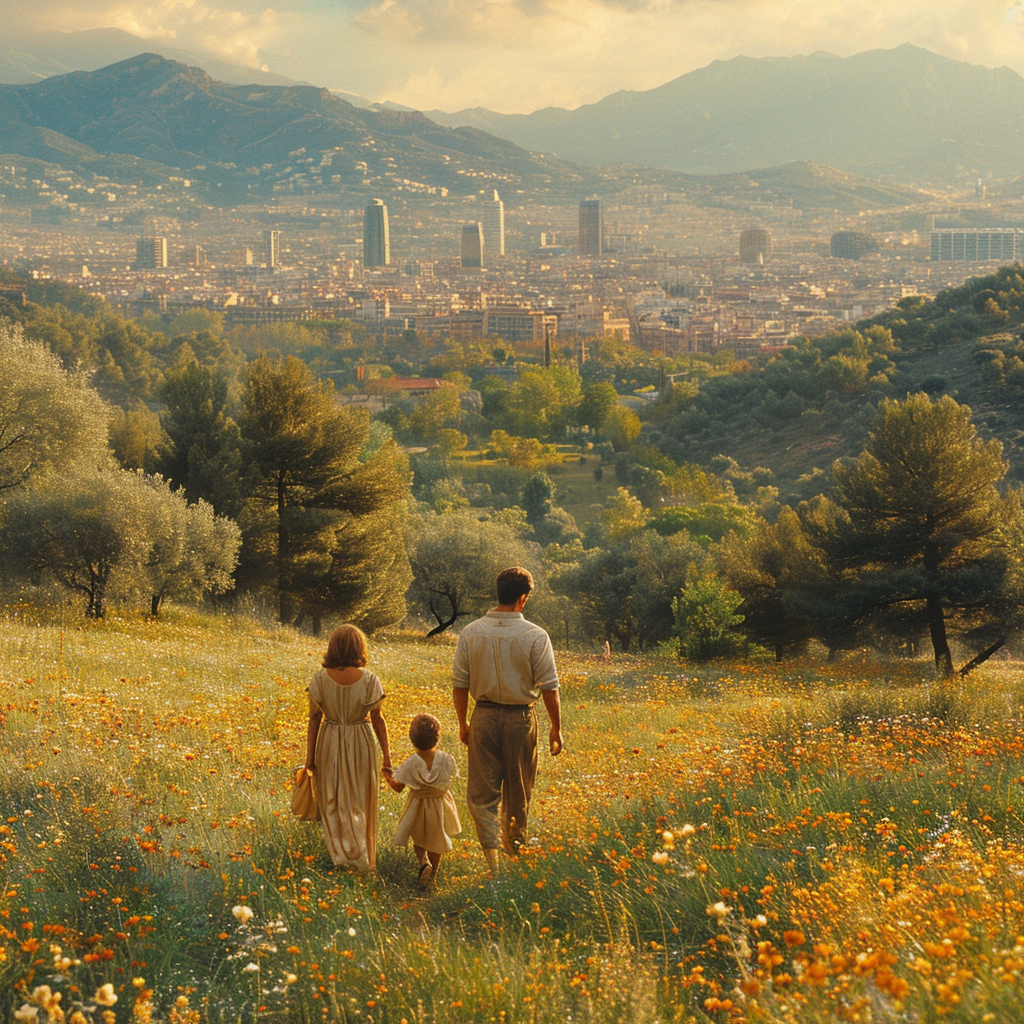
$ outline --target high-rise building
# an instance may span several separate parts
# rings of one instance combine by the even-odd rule
[[[486,250],[489,255],[496,256],[505,256],[504,206],[496,189],[493,193],[493,200],[484,201],[481,221],[483,228]]]
[[[880,252],[877,240],[872,236],[866,233],[854,231],[837,231],[830,237],[830,255],[834,258],[858,260],[866,255]]]
[[[771,253],[771,239],[769,233],[765,228],[751,227],[741,232],[739,243],[740,261],[746,264],[763,264],[769,260]]]
[[[930,233],[930,257],[932,261],[966,262],[1001,261],[1007,262],[1024,258],[1024,230],[1005,229],[971,229],[935,230]]]
[[[265,263],[268,268],[277,268],[279,261],[280,230],[270,229],[263,232],[263,236]]]
[[[463,225],[461,237],[461,264],[463,268],[479,268],[483,267],[484,233],[481,223],[476,222]]]
[[[136,269],[162,269],[167,268],[167,242],[165,237],[146,237],[137,239],[136,246]]]
[[[582,255],[599,256],[603,254],[603,233],[601,207],[601,200],[584,200],[579,203],[578,234],[578,253]]]
[[[387,207],[381,199],[373,199],[364,209],[363,240],[363,263],[365,267],[384,267],[390,264],[389,228]]]

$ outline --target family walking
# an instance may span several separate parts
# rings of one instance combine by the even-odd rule
[[[306,772],[314,779],[318,810],[328,851],[334,864],[371,872],[376,866],[377,802],[377,746],[381,752],[383,778],[396,793],[409,789],[408,803],[397,825],[394,844],[405,847],[411,839],[419,864],[419,882],[425,889],[435,882],[442,855],[452,849],[451,837],[462,829],[451,786],[458,773],[455,757],[440,748],[441,724],[432,714],[418,714],[411,722],[408,736],[414,751],[396,768],[392,767],[388,730],[381,708],[385,695],[380,679],[368,668],[367,639],[357,627],[345,624],[333,632],[321,666],[309,684]],[[535,584],[529,571],[513,566],[497,577],[497,607],[464,628],[457,645],[452,674],[452,697],[461,740],[468,748],[467,805],[491,873],[498,871],[500,849],[513,856],[524,841],[530,798],[536,775],[538,756],[537,699],[543,700],[550,725],[548,740],[552,756],[562,750],[558,680],[551,643],[546,631],[524,618],[523,611]],[[475,704],[469,716],[470,696]]]

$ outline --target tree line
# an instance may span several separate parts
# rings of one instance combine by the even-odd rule
[[[384,429],[372,429],[367,414],[336,405],[330,389],[296,358],[261,356],[248,365],[237,424],[226,412],[227,390],[223,377],[185,351],[161,384],[167,400],[166,431],[155,455],[155,473],[126,469],[116,462],[107,439],[111,412],[82,371],[69,371],[44,344],[26,339],[19,326],[0,325],[0,526],[6,562],[27,582],[56,585],[83,596],[86,616],[102,617],[109,599],[143,600],[155,615],[166,598],[189,600],[239,587],[273,593],[282,622],[319,621],[340,608],[370,628],[404,617],[409,571],[404,546],[395,543],[409,487],[406,459]]]
[[[557,636],[704,659],[762,644],[781,659],[819,641],[831,653],[871,644],[911,654],[929,642],[940,673],[954,671],[951,637],[972,650],[967,670],[1000,646],[1018,625],[1021,497],[1004,483],[1008,467],[998,442],[978,437],[969,410],[949,396],[891,395],[898,377],[900,316],[808,342],[757,367],[724,360],[691,360],[639,415],[621,403],[617,384],[631,350],[613,339],[594,347],[602,355],[586,377],[564,361],[497,377],[456,361],[445,372],[448,384],[420,403],[392,393],[381,415],[342,404],[312,363],[275,351],[244,354],[209,326],[175,337],[148,383],[149,405],[110,406],[95,388],[103,366],[62,353],[59,333],[38,337],[47,319],[41,306],[19,326],[4,327],[0,395],[0,541],[22,581],[78,592],[87,615],[101,616],[110,600],[139,601],[157,615],[163,602],[242,592],[267,597],[282,622],[319,628],[325,616],[343,616],[371,629],[403,619],[409,606],[441,633],[486,604],[499,563],[527,563],[542,584],[531,608]],[[813,400],[825,381],[831,394],[875,394],[862,415],[864,450],[806,481],[812,495],[781,498],[768,467],[745,470],[725,456],[701,466],[674,461],[666,436],[705,394],[747,411]],[[577,525],[544,469],[558,437],[585,424],[598,430],[578,439],[615,477],[618,489],[602,508]],[[993,302],[1016,318],[1020,280],[1010,272],[965,296],[990,317]],[[987,374],[1013,377],[1016,341],[984,349]],[[488,458],[485,477],[461,458],[471,435]],[[928,305],[907,303],[902,313],[917,323],[943,318]],[[427,447],[410,461],[394,437]],[[83,317],[78,337],[92,314],[64,307],[58,318]]]

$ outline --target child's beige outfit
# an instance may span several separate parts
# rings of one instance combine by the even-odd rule
[[[455,801],[449,787],[458,773],[454,757],[445,751],[437,750],[430,769],[418,753],[411,754],[393,773],[393,780],[409,788],[408,803],[398,823],[394,841],[395,846],[406,846],[410,840],[417,846],[435,853],[448,853],[452,848],[450,836],[460,833],[461,827]]]

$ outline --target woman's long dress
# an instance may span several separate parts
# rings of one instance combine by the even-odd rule
[[[324,713],[316,744],[315,769],[318,804],[327,849],[334,864],[354,867],[361,871],[375,870],[378,784],[377,773],[377,746],[368,713],[380,706],[385,696],[381,682],[375,674],[364,668],[362,676],[349,686],[336,683],[323,668],[313,676],[308,688],[309,697]]]

